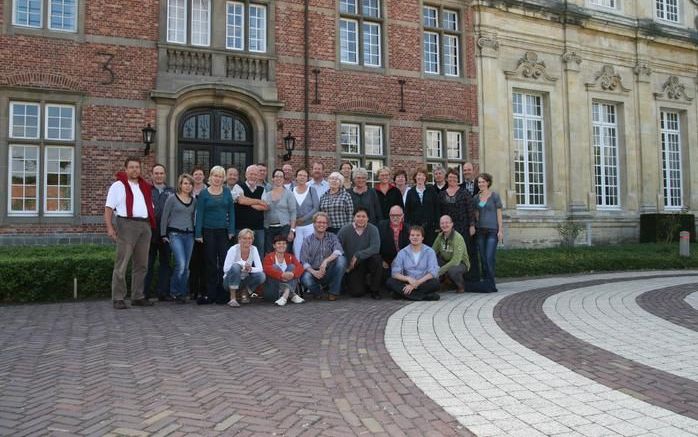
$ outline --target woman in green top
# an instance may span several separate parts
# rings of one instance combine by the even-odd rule
[[[441,279],[445,274],[456,286],[456,293],[463,293],[465,290],[465,281],[464,276],[470,267],[470,263],[464,239],[461,234],[456,231],[451,217],[447,215],[443,215],[440,219],[440,227],[441,231],[434,241],[433,248],[437,256],[437,260],[440,267],[438,274]]]

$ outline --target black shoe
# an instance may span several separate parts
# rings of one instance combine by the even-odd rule
[[[119,310],[124,309],[128,309],[128,307],[126,304],[124,300],[115,300],[117,301],[113,301],[113,308]]]
[[[197,300],[197,304],[200,305],[206,305],[211,303],[211,302],[208,298],[208,296],[200,296]]]
[[[393,299],[396,300],[400,300],[404,299],[404,295],[393,291],[391,294]]]
[[[423,301],[439,301],[441,296],[435,293],[431,293],[433,294],[428,294],[424,296]]]
[[[142,299],[131,300],[131,305],[133,306],[150,307],[154,305],[154,304],[147,299],[144,298]]]
[[[158,301],[165,302],[171,302],[175,300],[173,297],[169,296],[165,295],[167,296],[160,296],[158,297]]]
[[[187,302],[186,298],[178,296],[176,297],[174,297],[174,302],[177,304],[186,304]]]
[[[374,291],[372,292],[371,293],[371,298],[375,300],[380,300],[382,297],[379,291]]]

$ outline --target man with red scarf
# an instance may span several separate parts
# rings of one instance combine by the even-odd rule
[[[117,253],[112,278],[112,297],[114,309],[124,309],[128,308],[125,302],[127,292],[125,279],[128,263],[132,258],[131,301],[132,306],[152,306],[151,302],[143,296],[144,280],[147,271],[148,257],[152,230],[156,227],[152,196],[152,190],[150,184],[141,177],[141,161],[137,158],[130,157],[125,160],[125,170],[116,174],[117,181],[112,184],[108,193],[105,208],[104,218],[108,236],[117,243]],[[112,222],[116,212],[115,227]]]

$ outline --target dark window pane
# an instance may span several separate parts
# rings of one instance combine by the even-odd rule
[[[220,121],[221,129],[220,136],[222,140],[229,141],[233,139],[233,119],[228,116],[222,116]]]

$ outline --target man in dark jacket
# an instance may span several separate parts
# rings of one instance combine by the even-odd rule
[[[380,254],[383,261],[383,267],[386,271],[386,279],[389,275],[390,265],[401,249],[409,245],[409,225],[404,222],[404,213],[400,206],[394,205],[389,211],[389,219],[381,221],[378,226],[379,234],[381,243],[380,248]]]
[[[171,270],[170,261],[171,253],[169,245],[161,240],[159,232],[153,232],[152,234],[149,252],[148,268],[144,284],[144,292],[145,298],[156,297],[151,295],[151,284],[155,261],[159,258],[158,280],[156,286],[156,295],[159,301],[166,301],[171,300],[170,293],[170,284]],[[160,230],[160,223],[165,202],[170,195],[174,194],[174,188],[166,184],[166,170],[163,164],[155,164],[152,168],[151,172],[152,186],[151,190],[156,222],[156,229]]]

